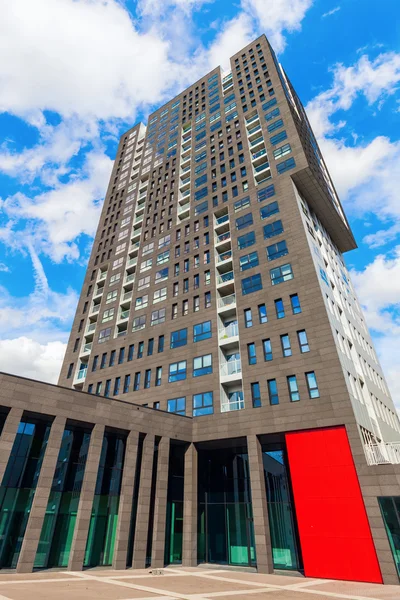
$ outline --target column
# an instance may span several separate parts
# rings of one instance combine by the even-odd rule
[[[249,461],[250,473],[252,503],[254,522],[254,531],[256,548],[257,570],[261,573],[273,573],[273,563],[271,542],[265,484],[261,446],[256,435],[249,435],[247,439]]]
[[[182,566],[197,566],[198,562],[197,553],[197,504],[198,500],[197,496],[198,476],[198,454],[195,445],[192,443],[188,445],[185,453],[184,476],[184,498],[183,521],[183,535]]]
[[[10,410],[5,421],[0,440],[0,483],[1,485],[11,452],[17,433],[19,424],[23,414],[23,410],[19,408],[13,407]]]
[[[152,547],[151,566],[157,568],[162,568],[164,564],[165,541],[166,525],[167,496],[168,488],[169,463],[170,443],[170,438],[166,437],[162,437],[158,449],[157,474],[153,530]]]
[[[125,569],[126,567],[129,536],[131,520],[137,458],[139,433],[135,431],[131,431],[127,439],[125,458],[124,462],[118,516],[118,520],[113,561],[113,569]]]
[[[151,493],[152,477],[155,436],[152,434],[147,434],[144,441],[141,469],[136,522],[136,528],[134,534],[133,559],[132,564],[133,568],[143,569],[146,565],[146,557]]]
[[[26,530],[23,541],[16,570],[19,573],[25,573],[32,572],[45,515],[61,445],[66,422],[66,418],[58,415],[54,420],[52,424],[41,469],[38,480]]]
[[[104,434],[104,425],[96,424],[92,430],[85,470],[80,497],[78,510],[68,566],[69,570],[79,571],[83,569],[83,565],[88,533],[90,524],[94,496]]]

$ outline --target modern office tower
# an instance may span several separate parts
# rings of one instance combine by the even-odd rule
[[[121,137],[58,386],[2,376],[0,420],[7,451],[0,466],[5,472],[0,493],[9,499],[9,519],[2,522],[0,534],[0,566],[26,571],[36,567],[113,565],[117,568],[205,563],[256,566],[259,571],[301,570],[308,576],[396,583],[400,572],[400,424],[342,255],[357,246],[301,103],[263,35],[231,58],[231,71],[224,73],[218,67],[152,114],[146,127],[139,123]],[[13,498],[19,499],[20,512],[13,508]]]

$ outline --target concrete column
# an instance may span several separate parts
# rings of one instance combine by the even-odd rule
[[[198,463],[198,454],[195,445],[192,443],[188,445],[185,453],[184,476],[184,498],[183,521],[183,544],[182,553],[183,551],[182,562],[182,566],[197,566],[198,562],[197,555],[197,511]]]
[[[0,440],[0,482],[2,482],[11,452],[17,433],[19,424],[23,414],[23,410],[19,408],[14,407],[10,409],[5,421]]]
[[[166,437],[162,437],[158,447],[157,474],[153,530],[152,547],[151,566],[157,568],[162,568],[164,564],[165,536],[166,528],[167,495],[168,489],[169,461],[170,447],[170,438]]]
[[[141,468],[136,523],[136,527],[134,535],[133,557],[132,568],[144,569],[146,565],[146,556],[150,506],[152,477],[155,436],[152,434],[147,434],[144,441]]]
[[[66,417],[57,416],[54,420],[52,424],[36,488],[27,526],[24,537],[18,562],[16,571],[19,573],[25,573],[32,572],[35,558],[41,533],[52,484],[66,423]]]
[[[249,435],[247,439],[250,472],[252,503],[254,522],[254,530],[256,549],[257,570],[261,573],[273,573],[273,562],[266,494],[261,445],[256,435]]]
[[[91,517],[95,488],[101,453],[104,434],[104,425],[96,424],[92,430],[81,491],[74,533],[68,565],[68,570],[79,571],[83,569],[83,565],[87,539]]]
[[[118,520],[113,561],[112,565],[114,569],[125,569],[126,567],[129,537],[132,511],[133,495],[134,491],[139,437],[139,433],[135,431],[131,431],[127,439],[125,456],[122,479],[118,515]]]

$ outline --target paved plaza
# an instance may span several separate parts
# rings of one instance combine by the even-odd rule
[[[88,570],[81,572],[60,572],[50,571],[28,574],[5,573],[0,575],[0,600],[178,600],[239,600],[331,600],[337,598],[352,600],[400,600],[400,586],[380,585],[307,578],[282,575],[265,575],[256,573],[198,568],[170,568],[156,571],[152,570],[118,571],[100,569]]]

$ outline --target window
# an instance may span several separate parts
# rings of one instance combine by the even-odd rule
[[[260,325],[268,322],[267,311],[266,306],[265,304],[262,304],[258,305],[258,313]]]
[[[302,312],[302,311],[299,299],[298,294],[294,294],[290,296],[290,298],[292,309],[293,314],[298,314]]]
[[[110,367],[114,365],[115,361],[116,350],[112,350],[110,353],[109,365]]]
[[[105,397],[109,397],[110,393],[111,385],[111,379],[107,379],[105,384],[104,395]]]
[[[178,397],[180,398],[169,399],[167,402],[167,411],[173,413],[179,414],[184,416],[186,413],[186,397]]]
[[[292,355],[292,353],[289,335],[288,334],[284,334],[280,336],[282,349],[283,355],[284,357],[288,357]]]
[[[262,220],[268,218],[274,214],[279,213],[279,206],[277,201],[272,202],[260,209],[260,216]]]
[[[111,335],[111,328],[105,328],[99,332],[99,336],[98,341],[99,343],[103,343],[109,340]]]
[[[253,224],[253,217],[252,213],[247,213],[247,214],[240,217],[236,219],[236,230],[240,230],[244,228]]]
[[[159,386],[161,385],[162,373],[162,368],[161,366],[156,368],[155,386]]]
[[[159,239],[158,246],[159,249],[166,246],[170,244],[170,234]]]
[[[169,270],[168,267],[166,267],[156,272],[155,277],[155,283],[157,284],[168,279],[168,274]]]
[[[250,277],[241,280],[242,294],[245,295],[261,290],[262,290],[262,280],[260,274],[257,274]]]
[[[133,392],[134,391],[138,391],[140,387],[140,380],[141,374],[140,372],[136,372],[134,378]]]
[[[113,319],[115,310],[114,308],[110,308],[112,309],[108,309],[103,312],[102,321],[103,323],[109,321]]]
[[[290,153],[291,153],[291,147],[289,143],[287,143],[274,150],[273,153],[275,160],[277,160]]]
[[[294,275],[293,276],[292,268],[290,264],[286,264],[279,267],[270,270],[270,276],[272,285],[276,285],[289,280],[293,279]]]
[[[234,203],[234,212],[238,212],[250,206],[250,197],[248,196]]]
[[[120,384],[120,377],[116,377],[114,384],[114,386],[113,395],[115,396],[119,394]]]
[[[278,319],[284,318],[285,316],[285,311],[283,301],[281,298],[275,300],[275,305],[276,315]]]
[[[272,145],[275,145],[287,139],[287,134],[285,130],[284,130],[279,133],[269,138]]]
[[[280,111],[279,108],[276,108],[269,112],[264,115],[267,122],[268,121],[269,121],[276,117],[280,115]]]
[[[150,325],[152,326],[163,323],[165,322],[166,314],[166,310],[167,309],[163,308],[155,311],[152,311],[151,316],[151,321]]]
[[[164,350],[164,335],[160,335],[158,339],[158,353],[162,353]]]
[[[255,232],[253,231],[246,233],[245,235],[239,236],[237,240],[238,246],[239,249],[243,249],[252,245],[255,244],[256,240]]]
[[[106,367],[107,353],[108,352],[104,353],[103,352],[101,359],[100,369],[104,369]]]
[[[175,348],[186,345],[187,343],[187,328],[183,328],[185,329],[178,330],[173,332],[171,332],[170,341],[170,348]]]
[[[271,379],[267,381],[267,384],[268,390],[270,405],[275,405],[279,404],[279,399],[278,390],[277,386],[276,379]]]
[[[193,377],[196,377],[212,373],[212,354],[207,354],[193,359]]]
[[[74,363],[70,363],[67,374],[67,379],[71,378],[74,365]],[[96,369],[93,368],[94,365],[94,362],[93,360],[92,371]]]
[[[154,344],[154,338],[150,338],[148,341],[147,352],[147,356],[151,356],[153,354]]]
[[[153,293],[153,304],[156,303],[166,300],[167,296],[167,287],[163,287],[165,288],[161,288]]]
[[[129,392],[130,382],[130,374],[126,375],[125,374],[123,389],[123,393],[127,393]]]
[[[310,399],[311,398],[318,398],[320,397],[319,390],[315,374],[315,372],[309,372],[305,374],[308,390]]]
[[[252,313],[251,309],[245,309],[244,311],[244,315],[245,327],[248,328],[252,327],[253,326]]]
[[[168,382],[174,382],[184,380],[186,379],[186,361],[181,361],[179,362],[170,364],[169,367],[169,373]]]
[[[258,266],[259,262],[258,258],[258,254],[257,252],[253,252],[251,253],[240,257],[240,271],[242,271]]]
[[[193,417],[206,415],[213,414],[213,392],[206,392],[202,393],[193,395]]]
[[[257,198],[258,202],[262,202],[267,199],[274,196],[275,194],[275,188],[273,184],[270,185],[260,190],[258,190],[257,194]]]
[[[205,307],[206,309],[211,307],[211,292],[206,292],[204,295],[205,303]]]
[[[261,399],[260,386],[258,382],[253,382],[255,383],[251,383],[251,388],[252,404],[253,408],[260,407],[262,406]]]
[[[143,272],[148,270],[152,268],[153,260],[152,258],[144,261],[140,264],[140,272]]]
[[[106,303],[110,303],[116,300],[118,294],[118,290],[114,290],[110,292],[109,292],[106,297]]]
[[[257,363],[256,352],[256,347],[254,343],[251,343],[247,344],[247,350],[249,366]]]
[[[137,331],[142,329],[145,328],[146,324],[146,317],[144,314],[143,316],[134,318],[133,322],[132,331]]]
[[[137,358],[139,359],[143,357],[144,347],[144,343],[142,340],[140,343],[139,341],[137,353]]]
[[[286,171],[296,167],[295,159],[292,157],[288,159],[287,160],[277,164],[276,167],[279,175]]]
[[[264,339],[262,342],[263,345],[264,361],[268,362],[273,360],[272,345],[270,339]]]
[[[158,255],[157,258],[156,264],[159,265],[163,264],[169,261],[170,254],[169,250],[164,252],[163,252]]]
[[[138,291],[139,291],[146,288],[150,286],[151,281],[151,277],[149,276],[145,276],[147,277],[141,278],[138,281]]]
[[[151,369],[147,369],[145,372],[144,384],[144,388],[147,389],[150,387],[151,383]]]
[[[207,322],[200,323],[193,326],[193,341],[196,342],[211,338],[212,336],[211,321],[205,321]]]
[[[148,306],[148,296],[147,294],[140,297],[136,298],[135,303],[135,310],[137,310],[145,308]]]
[[[131,344],[129,347],[128,352],[128,356],[127,361],[131,361],[133,360],[134,352],[134,344]]]
[[[97,354],[95,357],[94,355],[92,366],[92,372],[96,371],[98,363],[98,359],[99,357]]]
[[[298,340],[301,353],[306,353],[310,351],[306,332],[305,330],[301,330],[297,332]]]
[[[275,236],[280,235],[284,231],[283,227],[282,222],[281,220],[277,220],[273,222],[264,226],[263,231],[264,235],[264,239],[268,239]]]
[[[287,381],[288,385],[290,399],[293,403],[300,400],[300,396],[298,388],[297,379],[295,375],[292,375],[287,377]]]

